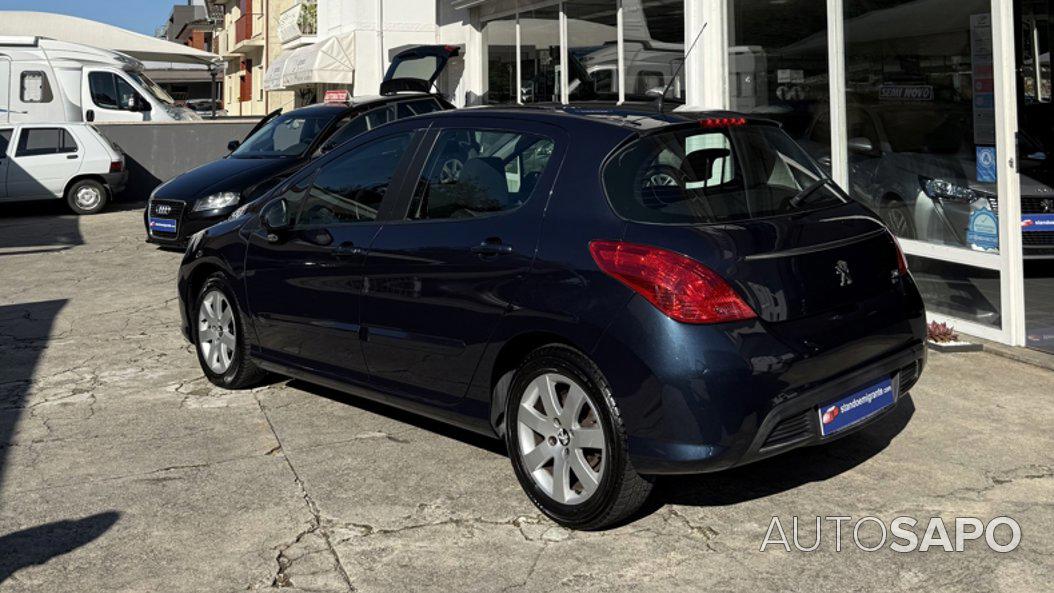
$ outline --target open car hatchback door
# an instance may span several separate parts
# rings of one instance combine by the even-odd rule
[[[461,56],[461,47],[454,45],[420,45],[411,47],[397,54],[393,59],[380,86],[380,94],[389,95],[401,92],[431,92],[436,81],[451,59]]]

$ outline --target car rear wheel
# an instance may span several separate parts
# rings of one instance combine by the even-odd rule
[[[898,198],[890,198],[886,202],[883,208],[883,213],[886,223],[895,236],[907,239],[916,239],[916,232],[911,212],[905,204]]]
[[[237,389],[252,387],[260,383],[266,376],[266,372],[256,366],[250,357],[244,329],[245,325],[233,293],[225,276],[218,273],[209,277],[199,291],[193,314],[194,340],[200,366],[208,379],[213,383],[224,388]]]
[[[551,519],[567,527],[578,529],[600,529],[620,522],[638,510],[651,491],[652,483],[636,473],[628,458],[625,432],[619,413],[606,382],[596,366],[582,354],[568,347],[554,345],[542,348],[529,355],[514,374],[506,411],[506,443],[517,478],[532,502]]]
[[[97,181],[87,179],[76,182],[68,189],[66,197],[69,207],[76,213],[82,215],[96,214],[104,208],[108,201],[108,192],[105,186]]]

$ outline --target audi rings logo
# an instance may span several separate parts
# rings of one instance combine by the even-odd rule
[[[171,213],[172,209],[171,205],[161,204],[155,206],[155,212],[160,215],[167,215]]]

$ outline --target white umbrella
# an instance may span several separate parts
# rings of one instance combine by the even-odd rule
[[[140,60],[176,63],[206,64],[220,58],[215,54],[141,34],[107,24],[72,16],[43,12],[13,11],[0,11],[0,36],[37,36],[121,52]],[[134,3],[129,5],[130,10],[135,10]]]

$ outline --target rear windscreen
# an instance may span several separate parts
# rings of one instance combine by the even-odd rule
[[[843,203],[848,200],[833,185],[820,183],[826,177],[813,160],[784,132],[772,124],[674,131],[640,138],[616,154],[607,164],[604,173],[605,188],[614,209],[621,217],[638,222],[665,224],[691,224],[728,222],[781,215]]]

